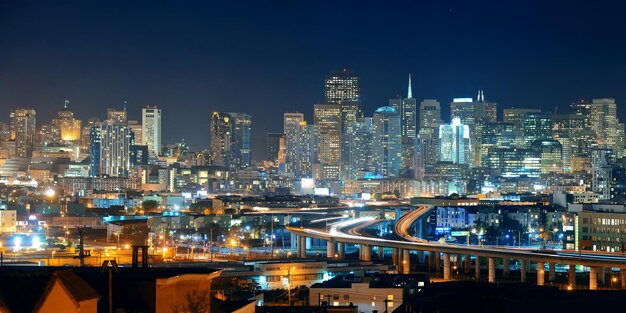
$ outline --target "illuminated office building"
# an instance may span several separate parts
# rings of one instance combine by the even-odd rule
[[[19,157],[32,157],[32,151],[35,138],[36,126],[36,111],[33,109],[27,109],[19,108],[10,113],[12,135],[15,141],[15,155]]]
[[[99,133],[100,143],[100,147],[99,174],[114,177],[125,177],[129,175],[131,164],[131,147],[134,143],[134,135],[127,123],[125,111],[118,111],[113,109],[109,109],[109,119],[102,123]],[[97,140],[97,137],[93,139],[91,140]]]
[[[441,125],[439,129],[439,139],[440,149],[439,160],[445,162],[449,162],[457,164],[471,164],[471,156],[472,150],[470,140],[470,129],[468,125],[462,124],[460,118],[456,117],[452,119],[452,124]]]
[[[480,166],[481,161],[480,158],[481,157],[480,148],[482,140],[482,127],[485,123],[497,121],[497,103],[485,101],[484,95],[484,91],[479,91],[475,102],[472,98],[455,98],[451,104],[451,121],[454,117],[459,118],[461,123],[469,127],[469,131],[472,135],[472,145],[471,158],[467,164],[474,166]]]
[[[156,107],[146,106],[148,107],[142,108],[142,139],[141,144],[147,146],[149,155],[154,156],[159,156],[161,153],[161,110]]]
[[[425,99],[420,103],[419,116],[419,130],[426,128],[434,128],[438,129],[443,122],[441,118],[441,109],[440,104],[437,100],[433,99]]]
[[[374,162],[372,157],[373,123],[374,122],[372,117],[365,117],[354,125],[354,131],[353,136],[349,139],[351,152],[349,179],[358,179],[362,178],[369,173],[374,172]]]
[[[552,139],[552,115],[548,113],[526,113],[524,117],[523,127],[524,135],[525,146],[528,147],[534,142],[538,140]]]
[[[341,123],[342,113],[341,105],[333,104],[316,104],[314,107],[314,124],[316,128],[317,142],[317,153],[316,160],[319,165],[319,177],[314,177],[320,179],[338,179],[340,170],[341,160],[341,137],[342,127]]]
[[[552,118],[552,132],[553,138],[561,143],[562,147],[563,166],[565,172],[572,172],[572,167],[571,163],[572,158],[582,155],[588,155],[591,148],[591,142],[594,140],[586,135],[590,133],[586,131],[585,118],[584,116],[575,114],[555,114]]]
[[[527,113],[541,113],[541,110],[537,109],[513,108],[509,108],[507,109],[503,109],[503,122],[513,124],[513,131],[524,131],[524,118]]]
[[[398,112],[393,108],[388,106],[379,108],[378,107],[373,116],[372,147],[372,157],[374,161],[374,165],[376,172],[384,177],[398,177],[402,163],[401,124],[401,118]]]
[[[497,122],[490,122],[483,125],[482,130],[482,143],[480,148],[481,158],[481,166],[486,167],[488,163],[487,158],[495,149],[499,148],[508,147],[512,147],[514,142],[509,140],[503,141],[502,138],[508,138],[505,136],[513,131],[513,124],[509,123]]]
[[[285,151],[282,151],[284,145],[286,151],[286,135],[283,133],[268,133],[266,139],[266,160],[271,161],[278,164],[278,160],[282,158],[284,163],[284,156],[280,156],[281,153],[285,153]]]
[[[613,149],[618,157],[622,157],[624,155],[623,146],[623,132],[624,134],[623,124],[619,123],[617,116],[617,105],[614,98],[605,98],[603,99],[593,99],[591,106],[591,125],[596,135],[596,140],[598,147],[602,148]]]
[[[401,130],[402,152],[402,167],[407,169],[413,167],[413,161],[415,150],[415,142],[417,134],[417,105],[415,100],[412,95],[411,75],[409,75],[407,97],[405,98],[389,99],[389,106],[395,109],[401,117]]]
[[[352,71],[348,69],[341,69],[343,70],[334,72],[326,76],[325,81],[325,103],[330,104],[339,104],[349,102],[354,102],[358,103],[360,100],[360,90],[359,77]]]
[[[251,125],[251,116],[244,113],[215,112],[212,116],[211,121],[209,157],[211,165],[220,166],[224,166],[233,169],[241,168],[249,166],[251,162],[251,143],[250,139]]]
[[[560,142],[556,140],[550,139],[544,140],[537,140],[531,144],[531,149],[536,152],[540,159],[540,168],[541,174],[558,174],[563,173],[563,167],[562,146]]]

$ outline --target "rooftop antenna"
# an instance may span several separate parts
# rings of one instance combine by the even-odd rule
[[[125,99],[124,104],[123,108],[125,112],[127,109],[127,102]]]

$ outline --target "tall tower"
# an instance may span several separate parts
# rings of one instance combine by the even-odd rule
[[[395,109],[400,116],[401,126],[402,156],[402,167],[409,168],[413,167],[413,159],[415,151],[415,142],[417,134],[417,107],[416,100],[412,96],[411,76],[409,73],[408,84],[407,98],[389,99],[389,106]]]
[[[134,142],[134,134],[128,125],[126,118],[126,110],[120,111],[113,109],[108,109],[108,119],[100,126],[100,151],[99,174],[115,177],[121,176],[123,177],[129,175],[131,164],[130,149]]]
[[[342,109],[341,105],[335,104],[314,104],[314,124],[317,129],[318,143],[318,149],[317,158],[320,168],[318,172],[320,173],[318,178],[325,179],[336,179],[339,177],[341,158],[341,144],[342,122]]]
[[[251,116],[244,113],[220,112],[214,112],[211,119],[210,142],[210,147],[209,152],[211,165],[224,166],[231,168],[237,168],[249,166],[251,162],[251,142],[250,138],[251,126]]]
[[[392,107],[378,107],[373,116],[372,154],[377,173],[387,177],[398,177],[402,162],[401,123],[401,118],[397,111]]]
[[[35,137],[36,127],[36,111],[33,109],[29,109],[17,108],[10,114],[11,124],[11,128],[15,142],[15,155],[19,157],[31,157]]]
[[[161,153],[161,110],[156,107],[148,106],[142,109],[142,143],[148,147],[148,151],[151,156],[159,156]]]
[[[618,135],[624,131],[619,129],[620,125],[617,115],[617,106],[614,98],[605,98],[603,99],[593,99],[591,106],[591,122],[592,128],[595,132],[596,136],[596,141],[599,148],[612,149],[617,157],[623,156],[623,151],[619,151],[620,147],[619,140],[624,140]]]
[[[468,125],[463,125],[460,118],[457,117],[452,119],[452,123],[448,125],[441,125],[439,130],[440,150],[440,161],[450,162],[457,164],[471,164],[471,157],[470,130]]]

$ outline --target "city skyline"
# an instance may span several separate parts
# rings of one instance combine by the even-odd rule
[[[143,105],[157,105],[163,109],[163,143],[174,143],[183,138],[198,151],[209,143],[209,122],[212,112],[244,112],[254,117],[253,136],[253,160],[262,159],[266,134],[281,131],[281,115],[266,112],[302,112],[312,123],[313,105],[324,100],[324,75],[347,66],[360,76],[363,110],[368,116],[391,99],[406,95],[406,76],[413,74],[413,96],[416,100],[437,99],[442,105],[444,120],[449,116],[447,104],[452,98],[474,96],[477,90],[484,90],[486,99],[497,102],[500,108],[521,107],[563,112],[574,100],[613,97],[619,104],[626,96],[620,87],[625,67],[617,52],[624,43],[613,41],[624,21],[615,17],[615,6],[602,6],[533,4],[521,7],[485,2],[467,4],[453,1],[445,4],[402,4],[392,8],[371,5],[323,4],[234,5],[199,4],[173,7],[143,3],[102,7],[96,4],[3,3],[1,9],[0,43],[7,48],[0,52],[0,115],[4,121],[15,107],[35,108],[39,120],[50,120],[61,107],[66,97],[77,118],[85,120],[109,107],[119,107],[128,100],[129,120],[139,120]],[[357,26],[353,29],[337,29],[338,23],[311,25],[297,20],[317,15],[331,21],[347,19]],[[340,50],[320,48],[339,43],[339,38],[345,41]],[[199,131],[185,130],[189,124],[206,125]],[[165,16],[169,19],[153,28],[156,20]],[[329,29],[335,29],[337,36],[325,36]],[[45,57],[31,52],[47,50]],[[282,23],[298,26],[291,29],[285,28]],[[401,42],[403,49],[390,48]],[[112,40],[103,46],[101,38]]]

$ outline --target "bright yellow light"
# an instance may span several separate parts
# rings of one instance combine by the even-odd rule
[[[168,250],[167,246],[166,248],[165,246],[163,249],[163,252],[167,252]]]
[[[124,247],[125,249],[129,249],[130,248],[129,244],[125,244]]]
[[[46,190],[45,195],[50,198],[55,196],[56,192],[51,188],[50,188]]]

